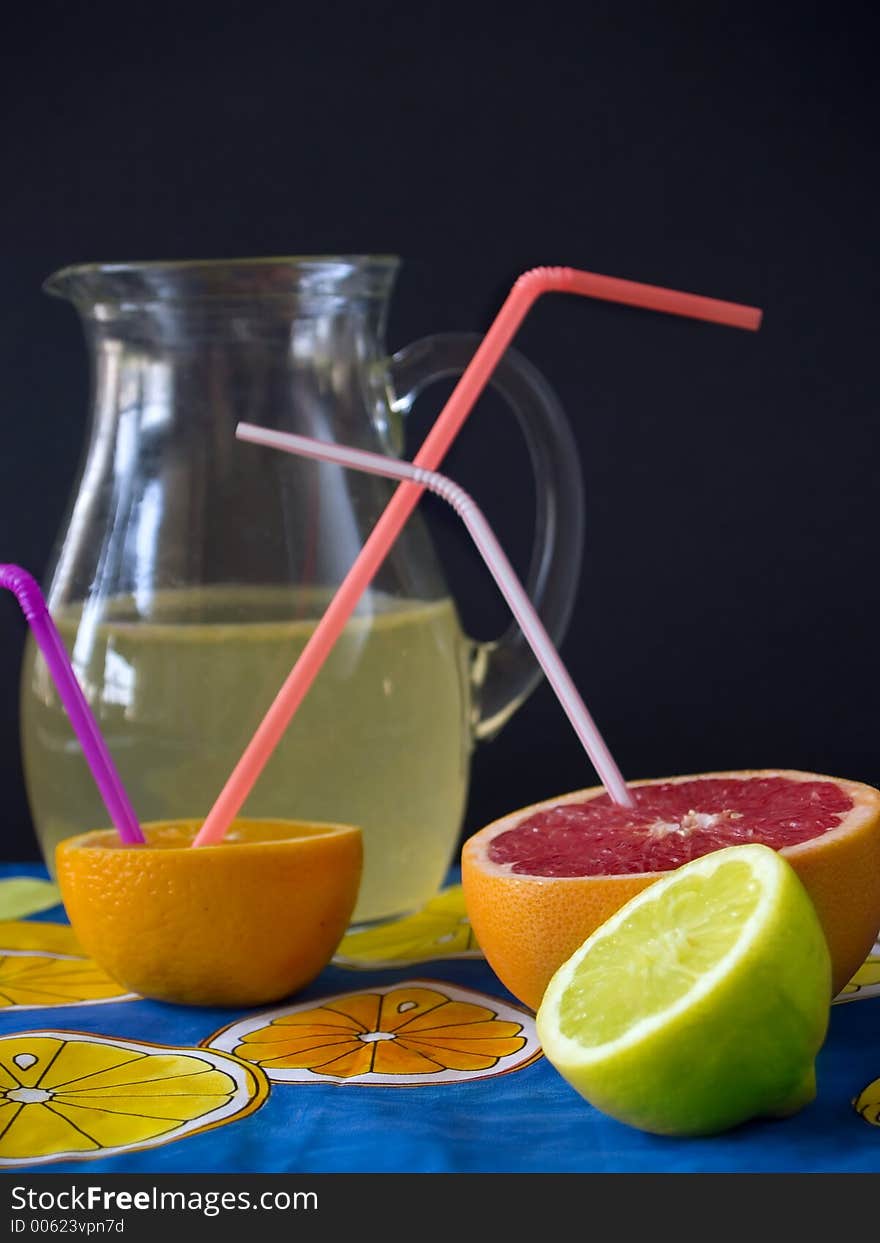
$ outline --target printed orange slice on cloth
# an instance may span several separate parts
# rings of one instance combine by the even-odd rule
[[[323,998],[318,1002],[289,1006],[238,1021],[209,1039],[207,1047],[228,1051],[261,1067],[273,1083],[331,1082],[361,1086],[411,1087],[441,1082],[458,1082],[501,1074],[529,1065],[540,1054],[533,1018],[514,1005],[446,982],[416,980]]]

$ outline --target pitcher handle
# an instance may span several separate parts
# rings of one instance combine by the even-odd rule
[[[559,645],[565,633],[576,596],[583,550],[584,502],[582,476],[576,443],[558,398],[540,372],[519,353],[509,348],[494,372],[491,384],[511,407],[526,442],[536,479],[536,509],[535,540],[526,582],[528,593],[553,641]],[[481,646],[486,659],[475,663],[475,736],[480,740],[494,736],[539,682],[542,674],[520,630],[514,622],[498,640]],[[482,338],[478,334],[447,333],[428,336],[402,349],[389,360],[392,411],[406,415],[421,392],[433,382],[463,373]]]

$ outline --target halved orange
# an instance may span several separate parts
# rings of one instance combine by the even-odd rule
[[[241,1006],[266,1003],[286,997],[310,982],[330,959],[348,925],[356,901],[362,865],[361,831],[353,826],[266,820],[237,820],[219,845],[191,848],[200,820],[145,824],[146,846],[122,846],[114,830],[95,831],[63,840],[56,849],[58,882],[69,918],[85,952],[128,989],[158,1000],[200,1005]]]

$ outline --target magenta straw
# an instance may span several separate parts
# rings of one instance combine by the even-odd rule
[[[145,839],[105,742],[77,679],[63,642],[52,619],[39,586],[29,573],[16,565],[0,564],[0,586],[9,590],[15,595],[46,663],[63,705],[81,746],[109,815],[123,843],[127,845],[145,844]]]
[[[367,451],[331,444],[295,434],[277,432],[241,422],[235,431],[238,439],[306,457],[394,479],[418,483],[446,501],[460,516],[555,693],[576,734],[612,800],[620,806],[633,807],[634,800],[615,761],[572,680],[560,656],[487,520],[472,497],[462,488],[443,474]]]

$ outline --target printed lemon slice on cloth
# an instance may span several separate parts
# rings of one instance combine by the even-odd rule
[[[462,887],[456,884],[439,893],[414,914],[350,933],[344,937],[333,960],[336,965],[354,968],[398,967],[440,958],[482,958],[482,953],[477,944],[465,908]]]
[[[852,1102],[854,1109],[869,1124],[880,1127],[880,1077],[867,1085]]]
[[[855,974],[850,981],[835,999],[835,1003],[866,999],[880,994],[880,945],[876,945],[873,952]]]
[[[16,919],[53,908],[61,902],[60,891],[54,883],[40,878],[20,876],[0,879],[0,917],[7,919]]]
[[[134,999],[135,995],[128,993],[84,954],[71,928],[60,924],[0,921],[0,1009],[29,1009]]]
[[[0,946],[6,949],[25,950],[61,954],[76,957],[86,957],[86,953],[73,930],[69,924],[18,920],[0,920]]]
[[[659,1134],[712,1134],[756,1116],[792,1113],[815,1096],[814,1059],[826,1033],[831,995],[830,956],[814,907],[790,865],[773,849],[760,845],[730,847],[694,860],[641,892],[591,935],[551,979],[538,1013],[537,1025],[545,1055],[575,1089],[599,1109],[628,1124]]]
[[[261,1105],[269,1089],[261,1070],[226,1054],[205,1050],[182,1049],[65,1031],[36,1031],[0,1037],[0,1166],[36,1164],[63,1158],[90,1158],[112,1156],[133,1149],[156,1146],[247,1116]]]

